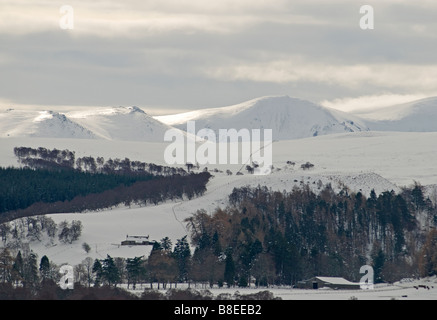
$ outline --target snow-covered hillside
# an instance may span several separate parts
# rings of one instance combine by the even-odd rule
[[[219,129],[272,129],[274,140],[289,140],[336,133],[368,131],[366,125],[358,117],[336,110],[323,107],[308,101],[293,98],[286,96],[277,97],[263,97],[232,106],[204,109],[174,115],[156,116],[155,119],[186,131],[186,121],[195,121],[196,129],[209,128],[217,133]]]
[[[398,105],[378,109],[358,114],[361,118],[365,119],[368,126],[371,130],[380,131],[391,131],[414,132],[437,132],[437,96],[424,99],[418,100]]]
[[[148,247],[131,247],[119,246],[120,242],[129,234],[149,234],[151,239],[160,240],[167,235],[173,242],[187,234],[183,220],[199,209],[204,209],[211,213],[216,207],[226,207],[228,196],[234,187],[264,185],[278,191],[290,190],[295,186],[306,184],[316,190],[322,185],[329,183],[337,190],[346,185],[351,191],[360,191],[367,195],[373,187],[377,193],[389,190],[399,191],[399,187],[410,186],[416,181],[424,185],[434,186],[430,190],[435,193],[435,185],[437,181],[437,149],[435,145],[437,133],[357,132],[320,136],[303,139],[274,142],[273,147],[273,163],[274,169],[270,175],[258,176],[249,174],[243,169],[244,175],[235,175],[242,165],[230,165],[222,164],[208,167],[214,177],[207,186],[208,189],[204,196],[192,200],[169,202],[158,205],[139,208],[126,208],[122,206],[104,211],[79,214],[75,213],[50,215],[56,222],[78,220],[82,221],[84,228],[81,240],[72,244],[37,242],[31,244],[32,249],[39,254],[46,254],[56,263],[80,263],[87,255],[81,246],[84,241],[94,249],[88,255],[94,258],[104,258],[107,253],[113,256],[130,257],[147,253]],[[167,143],[87,139],[1,138],[0,143],[0,166],[18,165],[13,153],[14,146],[44,147],[49,148],[68,149],[75,152],[78,157],[86,155],[118,158],[126,157],[150,163],[165,164],[163,156]],[[309,161],[315,165],[311,170],[301,170],[300,165]],[[233,172],[229,177],[226,173],[227,168]],[[287,160],[296,164],[287,164]]]
[[[355,133],[337,134],[299,139],[274,142],[272,148],[272,156],[274,171],[282,168],[288,160],[297,163],[291,167],[304,176],[310,173],[325,174],[340,174],[344,176],[353,176],[360,173],[373,173],[381,176],[398,186],[411,185],[415,180],[425,185],[437,184],[437,150],[436,146],[437,132],[357,132]],[[96,157],[101,156],[106,159],[128,157],[129,159],[165,165],[164,153],[170,142],[113,141],[107,140],[85,139],[23,138],[8,138],[0,139],[0,166],[18,166],[17,159],[12,151],[14,147],[24,146],[36,148],[43,147],[50,149],[68,149],[76,152],[76,157],[91,156]],[[207,166],[211,171],[215,168],[225,172],[229,168],[234,174],[241,169],[246,173],[244,164],[216,164]],[[297,170],[308,161],[316,165],[311,170],[305,171]]]
[[[101,138],[108,140],[139,141],[144,141],[159,142],[163,141],[164,133],[172,128],[156,120],[147,114],[141,109],[137,107],[115,107],[113,108],[104,108],[86,111],[74,111],[67,113],[67,117],[87,128]]]
[[[72,121],[64,115],[57,112],[49,111],[39,111],[19,110],[9,109],[3,112],[0,112],[0,137],[26,137],[49,138],[68,138],[91,139],[97,138],[94,133],[80,125]]]
[[[75,111],[71,111],[64,113],[47,110],[22,110],[8,109],[4,111],[0,111],[0,137],[64,138],[69,139],[96,139],[111,140],[162,142],[164,139],[164,133],[171,128],[171,127],[156,120],[137,107],[114,107],[112,108],[92,108],[84,110]]]

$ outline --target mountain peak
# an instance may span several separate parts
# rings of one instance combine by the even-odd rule
[[[132,106],[130,107],[126,107],[127,110],[129,110],[129,113],[136,113],[145,114],[147,113],[138,107],[136,106]]]
[[[219,108],[213,108],[193,111],[175,115],[155,117],[162,122],[185,131],[187,120],[196,121],[196,129],[209,128],[217,132],[221,129],[272,129],[274,140],[284,140],[302,138],[333,133],[338,133],[368,130],[365,124],[357,117],[326,108],[305,100],[284,96],[267,96],[254,99],[235,105]]]

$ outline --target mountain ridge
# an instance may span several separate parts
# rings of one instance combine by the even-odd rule
[[[38,110],[30,110],[8,109],[0,112],[0,137],[40,137],[94,139],[134,141],[163,142],[165,131],[175,129],[187,136],[187,121],[195,121],[196,131],[207,127],[217,133],[221,129],[272,129],[274,140],[291,140],[330,134],[373,131],[422,132],[437,132],[437,97],[432,97],[361,113],[356,114],[322,106],[312,102],[287,96],[264,96],[229,106],[214,108],[206,108],[166,116],[152,116],[142,109],[135,106],[104,107],[72,110],[63,113],[44,109]]]

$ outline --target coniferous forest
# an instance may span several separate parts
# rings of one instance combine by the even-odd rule
[[[191,284],[201,283],[211,286],[246,287],[250,284],[263,288],[273,285],[294,286],[298,281],[318,275],[343,277],[356,282],[360,279],[360,266],[372,265],[376,282],[394,282],[403,278],[432,276],[437,274],[437,206],[425,194],[424,187],[416,183],[400,192],[388,191],[378,194],[373,191],[368,195],[351,192],[345,187],[337,192],[328,184],[316,192],[306,184],[281,193],[264,186],[235,188],[229,196],[229,205],[209,213],[200,208],[184,221],[190,235],[177,240],[175,244],[167,237],[155,242],[149,255],[127,259],[108,256],[104,259],[86,259],[74,269],[79,293],[69,293],[70,298],[82,295],[104,295],[99,288],[106,288],[119,298],[128,298],[128,294],[117,290],[121,282],[132,288],[148,284],[151,289],[186,283]],[[57,228],[43,214],[58,212],[70,212],[105,209],[115,205],[139,205],[156,204],[164,200],[186,197],[190,198],[202,195],[211,176],[207,171],[195,173],[120,159],[106,161],[89,157],[75,159],[73,152],[23,148],[16,148],[16,155],[27,168],[15,169],[0,169],[0,216],[4,219],[0,229],[4,247],[0,253],[0,281],[9,298],[20,295],[37,298],[42,294],[49,294],[47,289],[59,280],[59,267],[50,262],[49,257],[38,258],[31,252],[12,254],[16,250],[8,245],[10,238],[17,239],[17,234],[38,239],[39,232],[57,233],[61,241],[80,241],[80,222],[65,223]],[[164,298],[155,292],[145,291],[142,299]],[[59,294],[49,293],[59,298],[67,298],[66,293],[57,289]],[[90,250],[85,242],[82,248]]]
[[[129,205],[134,204],[143,205],[160,203],[166,200],[178,199],[185,196],[189,199],[202,194],[206,191],[206,184],[211,176],[209,172],[189,173],[181,168],[174,168],[123,159],[110,159],[106,161],[102,158],[84,157],[75,159],[75,153],[68,150],[50,150],[43,148],[34,149],[25,147],[13,149],[23,168],[0,168],[0,222],[27,216],[53,213],[76,212],[83,212],[89,210],[103,210],[121,204]]]

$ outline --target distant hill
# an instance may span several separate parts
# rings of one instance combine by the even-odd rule
[[[366,125],[357,117],[337,110],[326,108],[308,101],[293,98],[286,96],[264,97],[227,107],[203,109],[179,114],[155,117],[157,120],[185,131],[187,121],[194,120],[196,125],[196,130],[203,128],[210,128],[217,133],[219,129],[229,129],[233,128],[238,130],[243,128],[252,129],[273,129],[273,140],[289,140],[336,133],[367,131]]]
[[[163,142],[164,132],[172,128],[156,120],[137,107],[116,107],[114,108],[96,108],[83,111],[72,111],[67,113],[63,113],[46,110],[21,110],[9,109],[0,113],[0,137],[24,137],[47,138],[90,139],[97,139],[131,141]]]
[[[63,138],[95,139],[97,136],[89,130],[71,120],[64,115],[57,112],[49,111],[34,111],[9,109],[4,112],[0,112],[0,137],[27,137],[50,138],[52,137]]]
[[[437,97],[431,97],[402,104],[390,106],[359,114],[360,117],[364,119],[369,128],[374,131],[389,131],[412,132],[437,132]]]
[[[99,108],[94,110],[71,112],[67,113],[68,117],[91,131],[98,137],[109,140],[138,141],[162,142],[165,132],[171,127],[156,120],[141,109],[135,106],[133,107]]]

